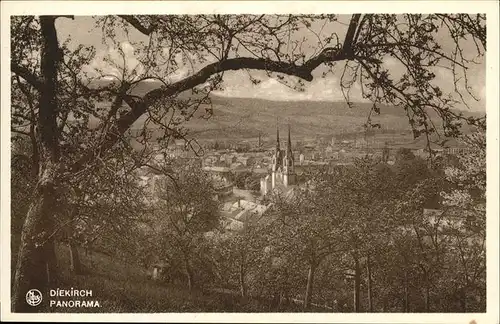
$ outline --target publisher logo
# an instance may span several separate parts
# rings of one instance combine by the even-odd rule
[[[42,295],[40,291],[36,289],[31,289],[27,292],[26,297],[26,302],[31,306],[38,306],[42,301]]]

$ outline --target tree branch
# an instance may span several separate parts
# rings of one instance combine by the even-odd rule
[[[126,21],[130,24],[140,32],[148,36],[155,30],[157,26],[153,23],[147,28],[143,25],[142,24],[138,19],[131,15],[118,15],[118,17],[119,17]]]
[[[351,18],[347,33],[346,32],[346,37],[344,41],[343,47],[342,49],[344,53],[350,53],[352,52],[354,36],[361,16],[361,14],[353,14]]]
[[[74,15],[57,15],[59,16],[54,16],[54,19],[61,18],[67,18],[73,20],[74,20]]]
[[[40,90],[42,86],[42,81],[34,74],[26,68],[18,65],[15,62],[11,62],[11,72],[12,72],[21,77],[25,80],[36,89]]]
[[[193,88],[206,82],[211,76],[225,71],[246,69],[263,70],[270,72],[281,73],[301,78],[307,81],[313,81],[312,71],[318,67],[322,63],[338,61],[346,59],[355,59],[337,48],[326,48],[318,55],[310,59],[301,66],[293,63],[281,62],[266,59],[242,57],[238,58],[233,58],[210,64],[201,69],[196,73],[177,82],[173,83],[167,87],[154,89],[149,92],[141,99],[136,99],[136,97],[129,95],[124,96],[124,101],[131,107],[130,111],[122,115],[109,130],[102,145],[99,148],[98,152],[90,151],[74,164],[71,168],[74,172],[81,170],[94,156],[99,155],[114,145],[118,139],[140,116],[144,114],[149,107],[160,100]]]
[[[18,130],[14,128],[11,128],[11,132],[12,132],[26,136],[30,136],[30,133],[24,131]]]

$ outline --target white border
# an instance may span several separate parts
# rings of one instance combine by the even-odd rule
[[[499,187],[499,123],[499,67],[498,63],[499,45],[499,8],[497,0],[485,1],[290,1],[286,2],[282,1],[163,1],[1,1],[1,113],[0,117],[1,133],[1,246],[1,315],[3,321],[103,321],[192,322],[307,322],[323,323],[332,322],[357,323],[387,323],[391,322],[406,323],[468,323],[474,319],[477,323],[499,323],[499,259],[498,255],[499,237],[499,205],[498,201]],[[481,314],[415,314],[380,313],[372,314],[328,314],[294,313],[290,314],[266,313],[255,314],[235,313],[177,313],[155,314],[18,314],[10,312],[10,97],[10,75],[9,71],[10,35],[9,25],[10,15],[36,14],[70,14],[87,15],[124,14],[192,14],[201,13],[330,13],[343,14],[363,12],[378,13],[403,13],[414,12],[425,13],[442,12],[487,13],[487,34],[488,48],[486,60],[487,110],[487,307],[487,313]]]

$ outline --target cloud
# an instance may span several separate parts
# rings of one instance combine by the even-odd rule
[[[486,86],[483,84],[479,93],[480,100],[482,101],[486,99]]]
[[[485,83],[485,70],[480,67],[472,65],[470,69],[467,72],[467,85],[472,95],[471,97],[466,88],[465,79],[460,68],[456,69],[457,77],[457,88],[462,95],[465,102],[469,107],[462,103],[461,104],[462,99],[455,91],[455,82],[452,70],[439,67],[435,67],[430,70],[435,73],[436,77],[434,81],[434,84],[440,87],[444,94],[451,94],[454,99],[461,102],[454,107],[460,109],[467,109],[469,108],[475,111],[484,111],[485,109],[486,90]],[[474,98],[478,99],[480,101],[476,101]]]
[[[106,49],[103,49],[99,51],[94,59],[85,70],[88,73],[96,75],[100,72],[105,75],[105,78],[110,79],[117,78],[122,79],[125,70],[125,77],[134,79],[144,74],[145,70],[143,64],[139,61],[135,55],[135,49],[128,41],[124,41],[118,44],[119,48],[110,46]]]
[[[127,57],[133,57],[134,55],[134,48],[129,42],[125,41],[120,43],[120,47]]]
[[[303,91],[299,91],[286,86],[276,79],[266,76],[259,75],[259,78],[262,82],[257,85],[252,84],[248,76],[245,72],[238,71],[236,72],[226,72],[224,76],[224,90],[213,92],[218,95],[232,97],[258,98],[285,101],[289,100],[316,101],[339,101],[344,100],[340,85],[339,78],[334,75],[329,75],[325,77],[317,77],[311,82],[306,82]],[[363,101],[361,94],[361,89],[359,85],[355,84],[352,89],[350,96],[352,101]],[[289,78],[291,86],[297,80],[293,78]],[[252,73],[253,76],[260,73]]]
[[[247,71],[228,71],[224,73],[224,82],[222,90],[214,91],[216,95],[231,97],[258,98],[285,101],[345,101],[340,84],[340,78],[341,68],[322,78],[320,72],[316,73],[313,81],[304,83],[303,92],[290,88],[297,84],[298,79],[291,77],[286,78],[289,87],[262,71],[251,71],[251,76],[262,81],[255,85],[251,81]],[[100,70],[110,78],[121,78],[122,74],[123,61],[125,57],[126,73],[129,77],[134,69],[137,76],[141,76],[146,70],[136,57],[134,46],[127,41],[123,41],[118,45],[120,49],[112,47],[100,51],[91,65],[92,69]],[[467,102],[478,110],[484,110],[485,89],[484,70],[477,68],[469,73],[470,83],[473,93],[482,101],[478,104],[467,97]],[[186,63],[186,59],[178,54],[173,57],[179,68],[171,73],[164,73],[163,77],[166,82],[176,82],[192,74],[196,68]],[[430,69],[436,74],[435,84],[440,86],[444,93],[453,93],[454,89],[452,71],[435,67]],[[393,77],[399,79],[405,68],[394,58],[386,57],[383,64],[390,72]],[[360,83],[354,83],[350,93],[350,100],[357,102],[368,101],[362,97]],[[168,54],[168,49],[164,49],[164,54]]]
[[[268,77],[262,76],[263,83],[258,86],[253,85],[249,80],[246,72],[225,72],[225,90],[219,93],[223,95],[246,97],[259,97],[271,99],[290,100],[343,100],[338,80],[339,74],[322,79],[318,77],[310,83],[306,83],[305,92],[296,92],[276,82],[268,81]],[[76,16],[75,20],[63,19],[56,21],[59,39],[63,40],[71,36],[70,45],[76,48],[79,44],[92,45],[98,50],[98,56],[86,70],[91,71],[96,68],[100,68],[110,74],[116,74],[120,72],[103,62],[103,58],[113,51],[102,42],[102,33],[100,28],[94,28],[95,18],[88,16]],[[117,27],[114,40],[120,42],[121,49],[126,53],[130,66],[134,61],[134,47],[126,40],[129,39],[133,42],[148,41],[146,37],[131,27],[128,33]],[[484,109],[485,87],[485,58],[482,58],[477,66],[472,65],[468,75],[472,78],[470,85],[481,100],[480,104]],[[345,16],[339,16],[339,22],[329,23],[325,26],[321,21],[316,22],[311,29],[317,31],[322,30],[319,37],[329,36],[339,34],[341,43],[349,22],[350,15]],[[317,37],[305,28],[295,33],[294,39],[306,39],[304,50],[306,55],[312,55],[317,46]],[[435,84],[439,86],[446,93],[453,92],[453,78],[444,70],[442,75],[436,74]],[[163,73],[164,77],[170,76],[172,81],[177,81],[193,73],[189,66],[185,66],[179,61],[181,68],[173,74]],[[437,37],[445,52],[451,53],[454,48],[454,41],[445,34],[441,34]],[[402,73],[404,70],[398,66],[395,58],[385,57],[384,64],[393,74]],[[473,57],[476,53],[474,42],[468,42],[464,47],[464,56]],[[353,100],[361,99],[359,85],[352,92]],[[163,49],[164,56],[170,52],[167,47]]]

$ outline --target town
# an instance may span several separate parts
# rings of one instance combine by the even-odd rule
[[[406,149],[412,152],[416,156],[426,159],[429,157],[429,148],[416,146],[406,133],[397,134],[376,139],[374,135],[368,139],[363,133],[356,136],[342,134],[331,136],[330,140],[323,138],[300,140],[293,140],[291,126],[287,125],[287,137],[281,135],[277,121],[275,140],[271,140],[270,135],[264,142],[260,136],[253,141],[245,140],[241,142],[231,143],[227,140],[219,142],[215,141],[206,142],[201,155],[188,147],[185,140],[176,140],[166,153],[166,158],[193,164],[211,175],[217,190],[217,200],[223,202],[221,212],[228,221],[228,229],[243,229],[245,222],[250,219],[248,215],[254,213],[261,217],[268,207],[261,204],[264,196],[276,187],[288,190],[293,189],[297,184],[297,179],[304,181],[300,176],[309,170],[327,167],[352,165],[356,158],[371,157],[393,166],[397,150]],[[470,152],[470,149],[455,141],[452,147],[445,148],[437,146],[432,147],[432,154],[437,157],[450,155],[454,156]],[[154,193],[154,181],[162,177],[146,166],[139,171],[143,180],[148,183]],[[159,154],[156,158],[156,163],[165,163],[165,157]],[[413,144],[411,148],[405,147],[405,143]]]

